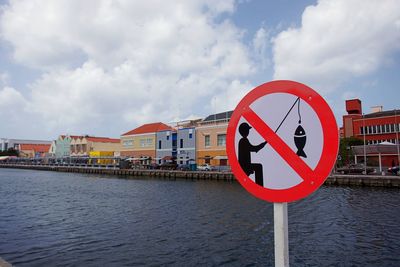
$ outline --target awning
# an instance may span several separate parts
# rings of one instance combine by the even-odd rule
[[[141,160],[141,158],[136,158],[130,157],[132,158],[128,158],[125,160],[130,161]]]
[[[0,156],[0,161],[1,161],[5,160],[9,158],[9,156]]]
[[[165,156],[161,159],[167,161],[168,160],[172,160],[176,159],[176,157],[170,156]]]
[[[214,158],[214,159],[219,160],[224,160],[229,158],[226,156],[217,156],[215,157]]]

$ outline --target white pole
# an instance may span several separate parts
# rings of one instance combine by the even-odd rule
[[[398,137],[399,129],[399,124],[397,122],[397,109],[395,109],[395,125],[396,137],[396,141],[395,143],[397,147],[398,164],[396,165],[400,165],[400,161],[399,144],[399,135]]]
[[[364,150],[364,174],[367,174],[366,170],[367,166],[367,161],[366,150],[366,146],[365,142],[366,144],[365,135],[366,129],[365,125],[365,121],[364,114],[362,115],[363,119],[363,128],[364,126],[363,134],[364,132],[363,136]]]
[[[289,267],[289,254],[288,231],[288,218],[287,203],[274,203],[274,228],[275,250],[275,267]]]

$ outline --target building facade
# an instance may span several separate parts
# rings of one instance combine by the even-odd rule
[[[165,131],[160,131],[156,133],[156,163],[160,164],[170,162],[174,162],[176,161],[177,153],[177,132],[174,130],[163,130]]]
[[[121,135],[121,157],[128,157],[132,159],[132,161],[137,161],[143,164],[150,164],[153,160],[157,158],[156,151],[157,132],[168,131],[174,130],[169,126],[160,122],[155,123],[145,124],[125,133]]]
[[[121,148],[120,139],[111,138],[105,137],[81,136],[73,136],[70,145],[70,156],[86,157],[90,156],[90,152],[112,152],[113,154],[116,152],[120,152]]]
[[[215,114],[210,115],[200,122],[196,128],[196,163],[199,165],[205,164],[209,164],[213,166],[221,169],[228,168],[229,163],[226,152],[226,137],[227,129],[230,118],[232,114],[232,110],[228,112],[226,112]]]
[[[5,138],[1,138],[0,141],[0,149],[1,151],[5,151],[9,149],[9,148],[13,148],[17,150],[18,150],[20,145],[23,144],[35,144],[39,145],[42,144],[51,145],[52,142],[50,141],[38,140],[18,139],[13,139]]]
[[[186,128],[178,129],[177,136],[177,163],[180,165],[186,165],[190,164],[195,163],[196,159],[196,128],[194,127],[188,127],[190,128]]]
[[[365,153],[369,161],[378,162],[382,166],[386,167],[392,165],[399,165],[399,140],[400,118],[400,112],[396,110],[392,110],[384,111],[382,106],[377,106],[372,108],[371,113],[365,114],[362,111],[361,101],[358,99],[353,99],[349,100],[346,100],[346,108],[347,114],[343,116],[343,137],[354,137],[365,141]],[[364,146],[361,153],[360,147],[354,150],[355,156],[358,157],[358,161],[364,161]]]
[[[19,153],[19,157],[30,158],[42,158],[46,156],[49,152],[51,145],[52,144],[19,144],[18,147]]]
[[[363,140],[365,138],[367,144],[377,144],[387,142],[394,144],[398,144],[399,142],[400,114],[397,110],[382,111],[382,107],[374,107],[371,113],[365,114],[362,113],[361,101],[358,99],[346,100],[346,110],[348,114],[343,116],[343,137],[355,137]]]
[[[70,147],[72,139],[74,138],[75,139],[80,137],[80,136],[60,135],[55,142],[55,156],[58,158],[65,157],[69,157],[71,153]]]

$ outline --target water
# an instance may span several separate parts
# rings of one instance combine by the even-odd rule
[[[206,181],[174,181],[138,178],[134,180],[114,179],[110,177],[78,174],[5,169],[0,169],[0,257],[17,266],[157,266],[161,265],[182,266],[273,266],[273,205],[250,196],[238,183]],[[304,200],[289,205],[289,234],[291,266],[400,266],[400,190],[396,189],[333,187],[322,187],[316,193]]]

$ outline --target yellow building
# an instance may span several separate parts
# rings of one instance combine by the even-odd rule
[[[89,154],[90,159],[89,160],[89,164],[102,164],[100,165],[114,164],[116,160],[112,159],[114,156],[114,152],[112,151],[90,151]]]
[[[89,156],[89,153],[93,151],[111,152],[113,155],[117,152],[121,151],[121,146],[120,139],[104,137],[80,136],[73,136],[70,145],[70,156]]]
[[[214,166],[226,166],[229,164],[226,152],[226,134],[229,121],[232,111],[226,112],[210,115],[200,122],[196,128],[196,161],[198,165],[207,164]]]
[[[121,135],[121,156],[126,157],[130,157],[136,160],[140,160],[142,164],[149,164],[151,160],[156,157],[156,133],[160,131],[167,130],[173,130],[170,126],[160,122],[155,123],[145,124]]]

